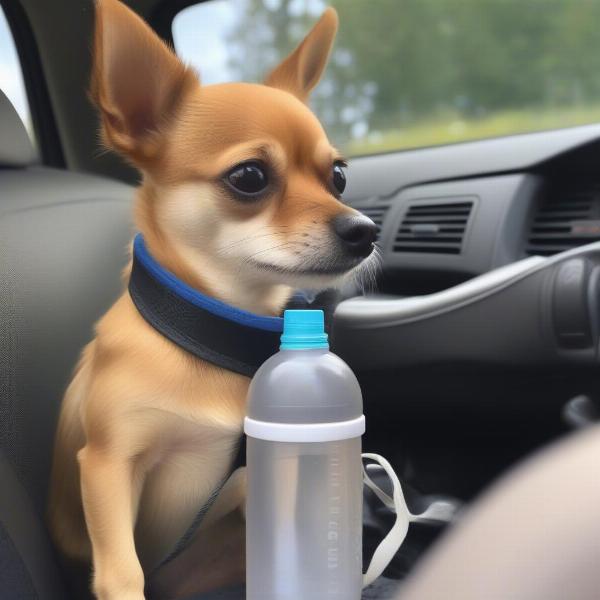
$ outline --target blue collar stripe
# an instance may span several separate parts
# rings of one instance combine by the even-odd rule
[[[217,299],[206,296],[179,279],[172,273],[160,265],[152,256],[147,249],[142,234],[137,234],[134,240],[134,254],[147,271],[159,282],[174,293],[192,304],[217,316],[245,326],[272,332],[283,332],[283,319],[279,317],[271,317],[259,315],[231,306]]]

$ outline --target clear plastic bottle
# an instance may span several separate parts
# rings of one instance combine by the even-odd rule
[[[329,352],[322,311],[286,311],[280,352],[268,360],[255,375],[250,388],[246,421],[248,494],[246,516],[247,526],[247,600],[360,600],[362,585],[362,482],[361,439],[365,426],[360,388],[354,374],[340,358]]]

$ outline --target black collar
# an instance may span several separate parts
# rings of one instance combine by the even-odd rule
[[[129,292],[136,307],[145,320],[164,336],[193,355],[223,368],[251,377],[264,361],[278,351],[280,334],[283,328],[283,318],[258,315],[230,306],[220,301],[202,294],[177,278],[158,263],[147,250],[142,235],[138,234],[134,241],[132,270],[129,283]]]

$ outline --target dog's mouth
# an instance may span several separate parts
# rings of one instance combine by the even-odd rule
[[[289,275],[334,276],[339,276],[348,272],[352,267],[343,268],[341,267],[285,267],[269,263],[257,261],[252,261],[252,264],[256,267],[262,270]],[[361,263],[359,262],[352,266],[356,266]]]
[[[360,265],[365,261],[365,257],[354,257],[341,260],[330,260],[312,264],[307,264],[295,266],[285,266],[276,264],[271,262],[255,260],[250,261],[253,266],[261,270],[288,276],[337,277],[345,275]]]

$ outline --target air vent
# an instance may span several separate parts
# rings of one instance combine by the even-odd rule
[[[378,233],[378,239],[379,239],[381,232],[382,227],[385,216],[389,207],[384,205],[371,205],[373,206],[356,207],[358,210],[368,217],[377,225]]]
[[[550,197],[546,202],[542,203],[532,223],[527,242],[526,253],[530,255],[550,256],[600,239],[600,186],[591,186],[590,188],[575,192],[562,192]]]
[[[465,233],[473,205],[472,200],[453,203],[427,204],[414,204],[410,206],[399,228],[394,245],[394,251],[404,253],[424,253],[457,254],[461,252]]]

